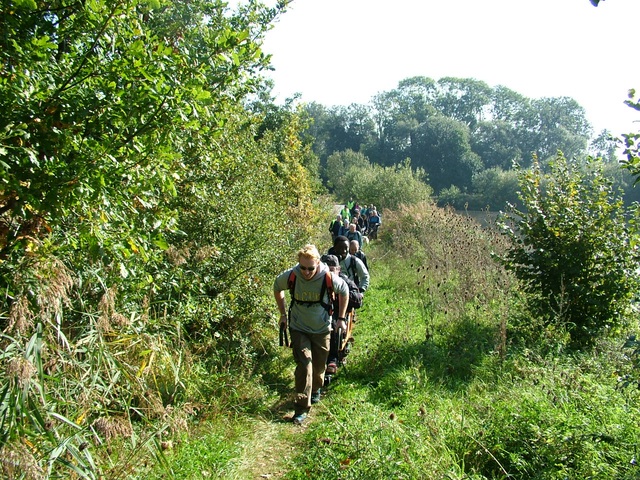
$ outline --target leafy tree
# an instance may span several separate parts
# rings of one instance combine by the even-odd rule
[[[471,150],[469,129],[463,122],[439,115],[430,118],[416,130],[412,161],[417,167],[421,167],[428,173],[431,185],[436,192],[451,185],[456,185],[463,188],[470,186],[472,175],[480,170],[481,166],[480,158]]]
[[[413,77],[400,81],[397,89],[375,95],[372,101],[374,112],[373,116],[377,131],[376,142],[366,145],[364,151],[374,162],[384,165],[394,165],[413,155],[413,149],[415,145],[415,129],[436,113],[434,102],[437,91],[436,84],[432,79],[425,77]]]
[[[335,152],[350,150],[359,151],[367,144],[371,142],[371,138],[375,135],[375,130],[369,107],[365,105],[353,104],[346,107],[339,107],[326,108],[316,103],[311,103],[303,107],[303,112],[309,119],[309,126],[303,135],[305,142],[309,143],[319,159],[320,169],[323,174],[323,180],[327,180],[326,174],[327,158]]]
[[[589,152],[591,157],[599,157],[608,163],[618,163],[616,151],[619,144],[609,131],[605,129],[600,132],[591,142],[589,146]]]
[[[327,166],[325,175],[328,180],[328,186],[337,198],[348,198],[354,195],[351,189],[351,183],[347,178],[346,173],[350,170],[360,171],[370,166],[370,162],[364,154],[350,150],[334,153],[327,159]]]
[[[477,123],[483,120],[483,117],[486,106],[490,103],[492,89],[484,82],[473,79],[465,79],[449,77],[445,77],[438,80],[438,95],[435,103],[438,110],[441,114],[447,117],[452,118],[464,123],[473,131]]]
[[[515,127],[521,124],[524,115],[529,108],[530,100],[522,95],[504,86],[498,85],[493,90],[491,94],[491,100],[488,106],[489,117],[485,121],[504,121]]]
[[[406,159],[403,163],[389,167],[372,164],[364,168],[350,168],[345,173],[346,184],[350,186],[350,193],[363,204],[371,204],[386,208],[394,209],[401,205],[412,205],[422,202],[430,202],[433,191],[427,183],[427,173],[421,168],[412,169],[410,161]]]
[[[636,132],[634,133],[623,134],[624,154],[627,158],[623,162],[623,166],[636,178],[635,183],[636,185],[640,180],[640,133]],[[640,99],[636,99],[636,91],[632,89],[628,93],[628,98],[624,103],[635,110],[640,111]]]
[[[492,120],[494,121],[481,122],[478,124],[474,133],[471,137],[471,146],[473,151],[479,155],[485,168],[498,167],[504,169],[509,169],[515,163],[520,163],[523,156],[520,139],[518,134],[512,123],[502,120]]]
[[[534,315],[539,315],[548,323],[557,323],[567,327],[575,346],[589,345],[600,335],[620,325],[636,285],[635,271],[637,259],[633,251],[621,199],[612,192],[610,183],[602,173],[602,161],[590,158],[585,168],[568,160],[560,152],[551,166],[550,175],[544,176],[536,159],[532,170],[520,172],[520,194],[524,209],[512,208],[503,225],[506,234],[513,240],[513,246],[504,259],[506,267],[515,272],[529,297]]]
[[[582,157],[586,153],[587,141],[590,136],[590,126],[586,118],[584,109],[573,99],[566,97],[546,98],[532,100],[530,106],[523,119],[523,126],[517,131],[523,140],[522,152],[528,155],[535,154],[542,159],[553,158],[558,150],[563,151],[568,158]]]
[[[513,204],[517,201],[518,183],[517,173],[514,169],[508,170],[504,170],[498,167],[493,167],[479,172],[474,175],[472,181],[472,190],[478,198],[478,203],[481,208],[488,208],[493,211],[499,211],[505,209],[508,204]]]

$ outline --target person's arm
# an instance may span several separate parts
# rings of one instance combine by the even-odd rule
[[[370,281],[370,275],[367,268],[359,258],[355,257],[356,261],[356,269],[358,274],[359,284],[359,288],[361,292],[367,291]]]
[[[338,318],[335,326],[339,329],[342,328],[345,332],[347,328],[346,317],[349,300],[348,292],[346,295],[340,294],[338,298],[339,298]]]
[[[287,316],[286,309],[285,296],[284,291],[274,291],[274,295],[276,302],[280,315],[279,324],[286,327],[287,323]]]

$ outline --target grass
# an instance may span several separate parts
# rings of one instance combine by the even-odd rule
[[[173,479],[219,478],[227,480],[263,478],[278,479],[541,479],[605,479],[628,480],[640,478],[637,462],[640,436],[638,391],[618,388],[617,376],[629,365],[621,350],[624,338],[601,339],[592,350],[566,353],[562,333],[541,329],[526,313],[512,280],[491,261],[491,250],[498,247],[494,238],[472,230],[467,221],[426,210],[418,214],[398,213],[398,226],[411,221],[411,249],[390,215],[385,218],[385,230],[389,236],[368,247],[367,254],[372,266],[372,283],[358,316],[353,350],[303,428],[290,423],[293,363],[289,349],[277,349],[277,331],[274,326],[271,338],[265,337],[265,353],[251,373],[236,375],[233,370],[197,375],[201,382],[194,385],[209,402],[190,419],[189,429],[167,429],[156,437],[157,457],[127,472],[128,478]],[[473,241],[457,242],[462,236]]]
[[[637,397],[634,393],[616,390],[615,366],[610,364],[610,352],[588,353],[556,358],[542,358],[530,352],[513,352],[503,359],[488,347],[494,339],[493,332],[480,322],[463,321],[459,329],[451,326],[457,320],[444,318],[436,326],[434,338],[427,340],[419,306],[406,294],[391,287],[380,267],[355,332],[357,342],[346,368],[341,371],[319,409],[318,415],[305,434],[306,447],[301,449],[294,468],[285,476],[290,479],[445,478],[467,479],[476,478],[562,479],[567,478],[639,478],[636,465],[639,435]]]

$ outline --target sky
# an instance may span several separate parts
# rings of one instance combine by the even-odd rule
[[[424,76],[437,80],[444,77],[472,78],[485,82],[491,87],[501,85],[530,98],[570,96],[582,106],[596,134],[605,128],[616,135],[640,131],[640,113],[624,105],[629,89],[635,88],[640,92],[639,36],[635,27],[640,15],[640,0],[602,0],[597,8],[586,0],[295,0],[265,36],[263,51],[272,55],[273,71],[267,75],[275,82],[274,93],[280,101],[299,93],[303,102],[317,102],[328,107],[355,103],[368,104],[375,94],[397,88],[399,81],[414,76]]]

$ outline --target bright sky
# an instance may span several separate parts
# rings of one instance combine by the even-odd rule
[[[262,50],[272,55],[274,91],[280,101],[299,92],[305,102],[313,101],[329,106],[369,103],[375,94],[396,88],[400,80],[414,76],[425,76],[436,80],[447,76],[482,80],[492,87],[502,85],[530,98],[570,96],[585,108],[588,121],[592,124],[596,133],[605,128],[617,135],[640,130],[640,114],[623,104],[630,88],[640,89],[639,37],[636,23],[640,17],[640,0],[603,0],[596,9],[588,0],[295,0],[267,36]]]

